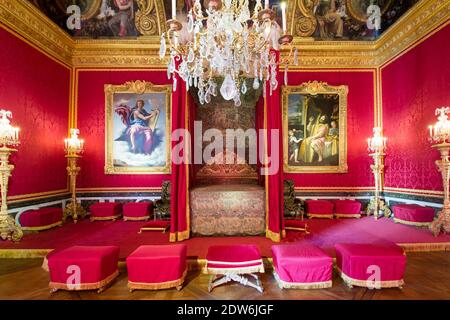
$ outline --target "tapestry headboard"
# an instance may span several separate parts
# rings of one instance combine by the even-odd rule
[[[238,157],[238,153],[237,148],[228,150],[226,143],[226,131],[230,129],[234,130],[241,129],[245,132],[249,129],[255,129],[256,104],[261,94],[261,90],[254,90],[252,87],[246,95],[241,95],[242,104],[239,107],[235,106],[234,101],[226,101],[219,93],[216,97],[212,97],[211,102],[203,105],[199,103],[197,90],[190,91],[196,103],[195,117],[196,121],[201,121],[203,136],[207,130],[214,129],[219,130],[224,138],[223,143],[223,151],[212,154],[212,158],[208,161],[203,160],[203,164],[195,166],[195,173],[196,182],[209,184],[234,183],[255,183],[258,178],[256,164],[248,164],[249,152],[249,142],[246,138],[245,145],[245,156]],[[203,140],[202,151],[212,142]],[[224,161],[232,159],[232,164],[227,164],[231,161]],[[220,80],[217,85],[220,89]],[[251,83],[250,78],[246,82]]]

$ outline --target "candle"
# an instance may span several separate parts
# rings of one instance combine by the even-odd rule
[[[269,0],[265,0],[265,9],[269,9]]]
[[[271,26],[269,25],[267,25],[264,30],[264,36],[267,40],[270,35],[271,31]]]
[[[369,137],[367,140],[368,144],[368,148],[371,149],[371,141],[370,143],[371,139]]]
[[[286,16],[286,3],[282,2],[284,3],[281,3],[282,15],[282,22],[283,30],[283,34],[286,34],[287,29]]]
[[[172,19],[174,19],[175,21],[176,17],[176,0],[172,0]]]
[[[174,35],[174,40],[173,38],[175,48],[178,48],[178,44],[179,44],[177,32],[175,32]]]
[[[432,139],[433,135],[432,130],[433,132],[433,128],[430,124],[429,129],[430,136]]]

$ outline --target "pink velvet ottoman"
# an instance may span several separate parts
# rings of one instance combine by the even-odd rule
[[[406,266],[406,256],[402,248],[394,244],[335,244],[336,254],[336,262],[338,271],[343,279],[350,287],[357,286],[372,288],[382,288],[401,287],[405,284],[403,279]]]
[[[54,293],[59,289],[73,291],[98,289],[99,293],[103,291],[107,285],[113,281],[118,275],[119,246],[74,246],[55,253],[48,256],[48,265],[50,276],[50,281],[49,286]]]
[[[263,288],[256,273],[264,273],[264,264],[259,249],[256,245],[220,245],[209,247],[206,259],[206,265],[205,269],[207,273],[212,274],[208,287],[209,293],[216,287],[231,281],[235,281],[245,286],[253,287],[262,293],[263,292]],[[246,277],[247,275],[253,277],[256,281],[256,283],[250,282]]]
[[[393,206],[394,222],[421,227],[426,227],[430,225],[433,221],[435,216],[435,211],[433,208],[425,207],[413,204],[400,204]]]
[[[62,226],[62,208],[42,208],[35,210],[29,210],[22,213],[19,217],[19,223],[23,231],[40,231],[49,229],[58,226]]]
[[[120,217],[122,213],[122,204],[120,203],[109,202],[105,202],[103,203],[97,203],[90,206],[90,220],[93,221],[99,220],[100,221],[109,220],[113,220],[114,221]]]
[[[334,211],[334,203],[330,201],[324,200],[307,200],[305,201],[306,205],[307,216],[310,218],[328,218],[333,219],[334,214],[333,209]]]
[[[280,288],[299,289],[311,289],[328,288],[332,286],[333,264],[333,259],[325,252],[321,249],[309,243],[300,243],[296,244],[290,244],[276,245],[272,246],[274,273],[275,278]]]
[[[128,203],[123,206],[123,220],[125,221],[129,220],[132,221],[140,221],[144,220],[145,221],[149,219],[153,212],[153,202],[134,202],[132,203]]]
[[[334,200],[334,213],[335,217],[340,218],[360,218],[361,216],[361,208],[362,206],[360,202],[355,200]]]
[[[150,290],[164,289],[176,287],[178,291],[181,290],[187,271],[186,254],[187,250],[187,246],[183,244],[175,245],[149,245],[141,246],[128,256],[126,260],[128,275],[128,286],[131,291],[139,289]]]

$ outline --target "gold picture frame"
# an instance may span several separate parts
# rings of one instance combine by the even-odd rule
[[[324,82],[313,81],[296,86],[284,86],[282,90],[283,118],[283,165],[285,173],[348,173],[347,156],[347,106],[348,86],[344,85],[338,86],[331,86]],[[323,136],[319,139],[313,139],[308,135],[317,132]]]
[[[155,85],[149,82],[139,81],[131,81],[121,85],[113,85],[109,84],[105,85],[105,141],[105,174],[171,174],[171,130],[172,126],[171,121],[172,89],[172,85]],[[144,100],[144,110],[145,108],[145,98],[152,97],[153,93],[159,104],[158,107],[164,106],[163,116],[159,117],[160,113],[148,122],[148,126],[152,129],[152,143],[154,143],[153,136],[157,130],[165,129],[165,134],[159,133],[161,138],[159,142],[166,144],[158,148],[159,156],[157,160],[162,164],[153,166],[147,165],[130,165],[128,162],[118,159],[120,153],[119,149],[125,148],[124,142],[119,146],[117,143],[119,129],[123,130],[125,136],[127,127],[125,123],[127,117],[122,113],[132,112],[133,101],[137,105],[137,100]],[[148,161],[156,149],[149,154],[139,155],[139,159],[143,159],[142,161]],[[122,117],[122,128],[117,128],[119,122],[118,118]],[[124,112],[121,113],[113,110],[119,106]],[[157,127],[161,119],[165,120],[162,126]],[[129,105],[123,103],[124,97],[129,100],[127,101]],[[160,101],[162,96],[164,96],[164,101]],[[125,152],[132,153],[131,149]],[[121,98],[120,102],[115,100]],[[147,160],[145,156],[149,157]]]

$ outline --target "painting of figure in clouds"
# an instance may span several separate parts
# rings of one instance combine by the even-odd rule
[[[106,86],[107,144],[107,153],[105,171],[110,174],[131,173],[168,173],[170,169],[170,95],[170,86],[154,86],[148,83],[138,82],[136,83],[128,83],[122,86]]]

